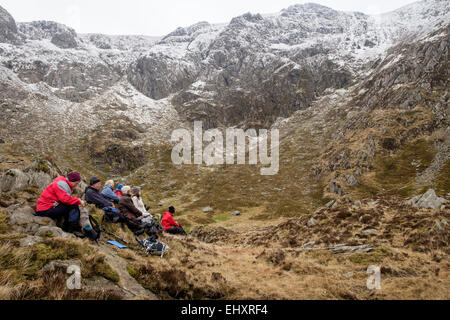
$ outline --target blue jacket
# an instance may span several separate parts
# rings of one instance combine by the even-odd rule
[[[104,186],[103,190],[102,191],[102,195],[105,197],[109,200],[113,202],[119,203],[118,202],[120,199],[114,192],[113,188],[110,186]]]

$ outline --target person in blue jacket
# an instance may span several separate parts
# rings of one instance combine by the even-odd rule
[[[102,195],[112,202],[116,203],[117,205],[118,201],[119,203],[120,197],[114,193],[114,182],[113,180],[109,180],[105,182],[105,185],[102,191]]]

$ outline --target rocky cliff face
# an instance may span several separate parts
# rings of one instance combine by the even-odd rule
[[[0,7],[0,42],[15,43],[17,40],[17,34],[18,32],[16,23],[14,19],[4,8]]]
[[[363,72],[371,71],[367,67],[384,57],[387,49],[409,37],[416,38],[434,26],[448,23],[449,5],[442,1],[431,1],[396,11],[390,14],[373,17],[358,13],[343,13],[315,4],[296,5],[283,10],[277,14],[263,16],[249,13],[235,18],[227,25],[211,25],[207,23],[200,23],[187,28],[180,28],[165,37],[151,49],[151,53],[138,59],[129,70],[128,79],[138,90],[151,97],[157,99],[173,95],[172,102],[180,113],[188,120],[203,119],[209,127],[228,125],[246,126],[250,124],[258,127],[271,125],[279,116],[287,117],[295,111],[309,107],[314,100],[323,94],[325,90],[342,88],[360,79]]]

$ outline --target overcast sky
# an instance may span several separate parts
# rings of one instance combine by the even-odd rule
[[[0,0],[0,5],[10,12],[18,22],[25,22],[37,20],[52,20],[68,25],[80,33],[129,34],[138,34],[156,36],[162,36],[181,26],[188,26],[200,21],[207,21],[211,23],[229,22],[233,17],[249,12],[262,14],[278,12],[282,9],[297,3],[315,2],[338,10],[349,11],[358,11],[370,14],[388,12],[416,1],[412,0],[319,0],[315,1],[287,0],[141,0],[6,0]]]

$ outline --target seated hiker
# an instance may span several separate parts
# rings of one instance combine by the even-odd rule
[[[114,192],[120,199],[123,195],[122,190],[123,184],[118,184],[118,185],[115,191]]]
[[[151,215],[147,210],[142,200],[142,192],[140,188],[141,187],[133,187],[132,190],[132,200],[134,205],[137,209],[141,211],[144,216],[148,215],[152,216]]]
[[[162,232],[162,228],[160,224],[156,223],[150,214],[145,215],[138,209],[134,205],[132,199],[131,188],[127,186],[122,187],[123,195],[119,202],[118,207],[121,216],[125,221],[129,229],[137,236],[143,234],[144,232],[148,235],[153,239],[157,239],[157,234]]]
[[[115,223],[123,221],[120,215],[119,210],[116,209],[114,204],[100,192],[101,186],[101,180],[95,176],[90,178],[90,185],[85,190],[85,199],[88,204],[94,204],[97,208],[102,209],[105,213],[106,218],[110,221]]]
[[[110,201],[116,203],[117,205],[118,201],[119,203],[120,197],[114,193],[114,182],[113,180],[109,180],[105,182],[105,185],[102,191],[102,195]]]
[[[71,172],[66,177],[60,176],[55,179],[52,183],[45,188],[38,200],[35,215],[42,217],[49,217],[55,220],[62,218],[64,219],[63,229],[74,234],[79,237],[87,236],[91,239],[96,239],[96,233],[91,227],[89,223],[89,214],[84,208],[86,206],[86,202],[78,198],[72,196],[72,191],[81,181],[81,175],[77,172]],[[80,212],[79,206],[84,207]],[[81,233],[80,226],[82,229],[83,233]]]
[[[130,186],[124,186],[122,189],[123,195],[120,200],[118,204],[118,209],[122,215],[127,221],[127,224],[130,230],[134,232],[141,227],[141,222],[137,219],[143,216],[143,214],[134,204],[132,200],[131,190]]]
[[[180,224],[173,219],[173,216],[175,212],[175,208],[173,206],[169,206],[169,211],[164,213],[161,223],[164,228],[164,232],[166,232],[172,234],[177,234],[186,235],[186,233]]]

